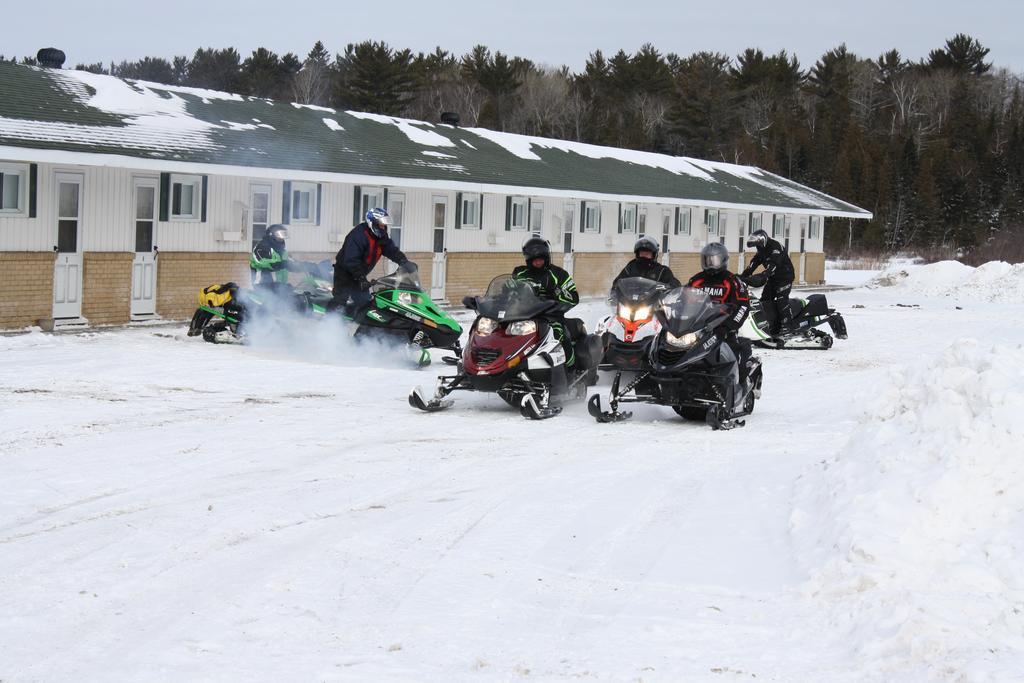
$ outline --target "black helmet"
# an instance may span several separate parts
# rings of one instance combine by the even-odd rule
[[[660,248],[657,241],[645,235],[637,240],[634,245],[634,254],[636,258],[640,258],[639,251],[647,251],[651,252],[652,256],[650,260],[657,260]]]
[[[718,242],[713,242],[704,247],[701,252],[701,265],[704,270],[718,273],[723,272],[727,269],[729,262],[729,253],[727,248],[722,244]]]
[[[528,266],[532,266],[531,262],[537,258],[544,258],[544,266],[550,265],[550,246],[548,241],[537,236],[533,236],[525,241],[522,248],[522,252]]]
[[[273,224],[268,227],[266,231],[267,236],[271,238],[272,240],[284,243],[288,236],[288,230],[286,226],[282,224]]]
[[[764,229],[759,229],[751,234],[748,238],[746,245],[748,247],[765,247],[769,239],[768,233]]]

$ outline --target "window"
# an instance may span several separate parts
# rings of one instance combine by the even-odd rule
[[[361,204],[360,221],[370,209],[379,207],[384,208],[384,201],[385,191],[381,188],[369,187],[360,188],[361,198]]]
[[[389,233],[392,240],[396,246],[401,247],[401,241],[402,229],[404,226],[404,213],[405,195],[402,193],[392,193],[389,197],[387,209],[390,217],[390,224]]]
[[[509,215],[507,218],[510,230],[527,230],[527,213],[529,200],[524,197],[512,197],[509,204]]]
[[[620,227],[619,232],[626,233],[633,233],[636,231],[637,217],[637,204],[620,204]]]
[[[200,205],[202,190],[202,176],[171,175],[171,209],[170,214],[171,220],[179,219],[196,220],[200,219]]]
[[[24,213],[26,204],[25,197],[27,186],[27,169],[23,167],[13,166],[0,166],[0,213],[7,214]]]
[[[477,194],[461,193],[461,207],[460,228],[480,228],[481,224],[480,219],[481,194]]]
[[[593,232],[600,233],[601,229],[601,215],[600,204],[596,202],[584,202],[583,212],[583,232]]]
[[[719,213],[717,209],[705,209],[704,216],[704,223],[707,229],[708,238],[715,237],[719,234]]]
[[[750,212],[747,229],[747,234],[749,235],[762,228],[762,213],[758,212]]]
[[[638,222],[638,233],[641,237],[646,234],[647,220],[647,209],[643,207],[639,209]]]
[[[530,202],[530,220],[529,229],[533,232],[539,235],[542,233],[543,227],[543,213],[544,207],[542,202]]]
[[[772,239],[778,239],[783,237],[785,228],[785,214],[773,214]]]
[[[810,219],[810,223],[808,235],[808,239],[819,239],[821,232],[821,216],[812,216]]]
[[[692,208],[688,207],[680,207],[678,215],[678,221],[676,227],[676,235],[691,235],[691,230]]]
[[[291,189],[292,193],[291,202],[291,223],[311,223],[315,222],[317,211],[316,203],[317,199],[317,188],[315,183],[292,182]]]
[[[433,227],[436,229],[442,229],[446,227],[447,198],[436,196],[433,199]]]

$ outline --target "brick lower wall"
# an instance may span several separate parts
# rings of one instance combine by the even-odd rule
[[[0,252],[0,329],[20,328],[37,324],[38,320],[51,318],[53,309],[54,265],[55,255],[51,252]]]
[[[634,256],[632,252],[624,253],[578,253],[573,253],[573,277],[581,296],[605,296],[609,292],[611,283],[616,276]]]
[[[85,252],[83,256],[83,277],[82,316],[95,325],[125,323],[130,319],[130,302],[134,254],[129,252]]]
[[[678,280],[685,284],[691,277],[702,270],[701,266],[699,253],[679,252],[671,252],[669,266]],[[732,263],[732,256],[729,263]]]
[[[821,284],[825,282],[825,257],[824,253],[809,253],[805,253],[805,266],[804,281],[809,284]]]
[[[516,252],[482,253],[451,253],[447,253],[445,298],[450,302],[458,304],[464,296],[482,294],[492,279],[496,276],[509,273],[517,266],[523,263],[522,253]]]
[[[249,286],[251,279],[248,263],[250,255],[246,252],[232,253],[167,252],[161,251],[157,261],[157,313],[164,318],[183,319],[190,317],[195,310],[197,294],[203,287],[233,281],[243,286]]]

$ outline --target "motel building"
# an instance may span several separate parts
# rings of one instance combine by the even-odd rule
[[[582,296],[604,294],[640,235],[652,235],[662,242],[662,259],[683,279],[699,270],[699,250],[710,241],[722,241],[733,255],[733,269],[741,269],[753,252],[743,246],[747,234],[761,227],[789,247],[800,283],[824,282],[823,218],[870,219],[870,212],[757,168],[368,114],[111,77],[79,71],[0,63],[0,327],[120,324],[138,320],[188,318],[202,286],[229,281],[249,283],[249,252],[271,223],[285,223],[289,229],[288,249],[295,258],[314,261],[334,258],[347,232],[374,206],[386,206],[393,218],[392,236],[419,267],[424,287],[436,301],[459,301],[521,262],[520,245],[533,233],[551,242],[554,262],[572,273]]]

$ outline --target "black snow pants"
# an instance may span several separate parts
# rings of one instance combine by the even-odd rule
[[[772,336],[778,335],[783,327],[789,324],[791,317],[789,301],[793,281],[792,277],[788,278],[772,277],[766,283],[763,289],[760,298],[763,310],[773,317],[769,331]]]

